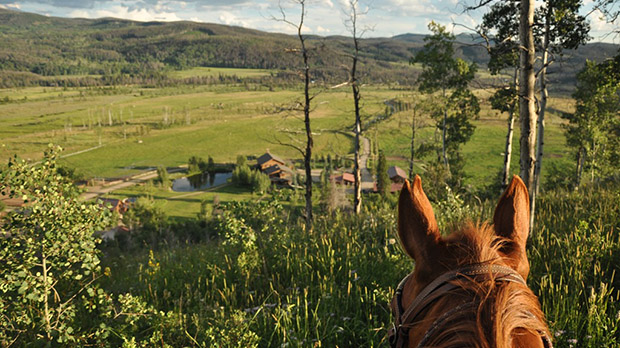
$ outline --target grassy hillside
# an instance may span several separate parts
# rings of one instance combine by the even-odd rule
[[[180,22],[137,22],[112,18],[92,19],[64,19],[0,9],[0,86],[63,83],[59,81],[44,80],[41,76],[99,75],[112,76],[124,75],[145,78],[161,77],[166,71],[202,67],[252,68],[294,71],[299,65],[298,57],[286,52],[299,44],[294,36],[208,23]],[[396,63],[406,63],[423,44],[424,35],[405,34],[389,38],[377,38],[365,39],[361,41],[362,73],[371,82],[397,82],[401,84],[413,84],[416,75]],[[350,38],[338,37],[310,37],[308,43],[313,48],[312,63],[315,79],[342,81],[346,76],[340,66],[347,63],[346,53],[352,50]],[[559,90],[567,91],[566,85],[572,85],[576,71],[581,69],[586,59],[601,60],[616,54],[618,47],[610,44],[594,43],[575,51],[565,52],[562,64],[555,64],[550,68],[551,88],[562,85]],[[466,35],[459,35],[456,55],[484,66],[488,59],[485,49],[472,43],[472,38]],[[113,78],[101,81],[104,85],[114,83]],[[82,85],[94,82],[82,81]]]
[[[362,216],[358,217],[344,213],[324,214],[317,218],[314,233],[304,232],[301,219],[275,199],[268,202],[227,205],[214,226],[219,238],[204,244],[163,250],[154,253],[110,258],[104,261],[112,270],[112,276],[105,279],[105,287],[114,293],[130,293],[141,298],[145,307],[152,306],[154,314],[142,318],[132,331],[121,334],[143,342],[154,337],[173,346],[270,347],[389,347],[386,336],[392,321],[389,304],[398,282],[415,266],[396,243],[396,217],[393,203],[366,200]],[[619,196],[616,188],[586,188],[581,192],[549,192],[540,197],[536,229],[528,244],[528,256],[531,268],[528,283],[540,300],[551,330],[554,346],[562,348],[579,347],[617,347],[619,342],[618,289],[616,270],[618,266]],[[448,199],[435,205],[435,212],[442,229],[451,219],[466,218],[489,218],[496,202],[466,205],[458,199]]]

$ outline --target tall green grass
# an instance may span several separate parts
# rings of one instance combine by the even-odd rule
[[[105,286],[114,293],[132,292],[155,310],[131,333],[136,344],[157,334],[158,339],[173,346],[231,347],[388,347],[385,335],[392,319],[388,305],[397,282],[415,266],[403,253],[396,241],[396,221],[394,200],[366,199],[363,214],[358,217],[344,213],[319,215],[312,233],[306,231],[299,211],[283,207],[277,196],[271,200],[263,202],[230,203],[224,206],[221,217],[213,221],[212,227],[219,237],[208,243],[136,256],[117,257],[104,260],[113,272]],[[531,238],[528,251],[531,268],[529,284],[540,299],[558,347],[614,347],[618,345],[618,282],[614,273],[620,264],[619,248],[620,194],[618,189],[593,188],[581,193],[553,192],[542,195],[539,206],[536,234]],[[477,218],[480,211],[491,211],[491,207],[467,206],[457,197],[436,205],[436,214],[442,223],[465,216]]]

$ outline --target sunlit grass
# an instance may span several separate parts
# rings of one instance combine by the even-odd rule
[[[246,77],[255,77],[268,76],[275,73],[275,70],[261,69],[228,68],[214,67],[196,67],[191,69],[174,71],[168,72],[170,77],[178,78],[201,77],[206,76],[217,77],[221,75],[224,76],[236,76],[241,78]]]
[[[172,333],[185,330],[202,346],[237,344],[225,335],[214,339],[204,332],[209,325],[227,333],[239,324],[243,332],[254,333],[259,347],[355,346],[388,347],[385,335],[392,319],[388,305],[397,282],[414,267],[395,242],[395,212],[393,206],[366,202],[367,211],[359,218],[345,214],[318,216],[313,234],[303,232],[303,222],[278,206],[248,204],[232,208],[219,227],[214,227],[221,235],[217,241],[154,253],[153,260],[158,263],[158,269],[149,271],[149,253],[106,260],[116,272],[108,282],[110,289],[119,292],[130,290],[160,310],[178,313],[183,319],[167,329],[166,341],[181,345],[192,345],[187,336]],[[528,255],[531,267],[528,283],[538,296],[549,321],[556,347],[616,347],[618,343],[619,284],[615,272],[619,264],[620,196],[617,190],[591,188],[582,193],[554,192],[542,195],[538,204],[537,227],[529,242]],[[480,209],[472,204],[468,211],[475,217]],[[436,211],[439,220],[449,212]],[[494,203],[486,203],[485,211],[491,211]],[[243,317],[241,324],[232,319],[239,315]]]

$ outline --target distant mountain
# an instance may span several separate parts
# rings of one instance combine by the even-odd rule
[[[50,17],[29,13],[0,9],[0,85],[8,86],[49,81],[40,77],[51,76],[99,75],[108,76],[155,76],[171,69],[183,69],[200,66],[273,69],[284,72],[292,72],[299,67],[299,57],[289,52],[298,46],[296,37],[284,34],[270,33],[238,27],[206,23],[183,22],[141,22],[112,18],[90,19],[73,19]],[[414,83],[418,72],[406,63],[423,46],[425,34],[404,34],[388,38],[371,38],[362,40],[362,70],[368,80],[375,82],[409,84]],[[310,36],[308,42],[312,48],[312,65],[317,68],[314,75],[317,79],[341,81],[348,77],[342,67],[349,64],[348,54],[353,49],[349,38],[338,36],[326,37]],[[599,61],[618,54],[618,46],[604,43],[593,43],[574,51],[566,52],[562,63],[555,64],[550,73],[556,82],[570,86],[574,84],[574,76],[587,59]],[[457,35],[457,56],[484,66],[489,58],[484,48],[476,44],[470,35]]]

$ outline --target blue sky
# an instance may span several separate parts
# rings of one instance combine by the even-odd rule
[[[53,16],[91,18],[114,17],[142,21],[167,21],[186,20],[233,25],[273,32],[293,33],[293,28],[282,22],[274,21],[273,17],[281,17],[280,6],[284,9],[289,19],[295,20],[299,19],[299,8],[293,0],[168,0],[0,0],[0,7]],[[481,12],[463,14],[463,0],[360,0],[360,9],[368,13],[358,21],[361,26],[370,29],[365,32],[364,37],[388,37],[405,33],[427,33],[427,24],[432,20],[453,28],[454,34],[466,31],[465,27],[475,27],[481,16]],[[307,19],[305,29],[306,33],[321,35],[348,35],[344,23],[345,16],[343,10],[349,0],[307,0]],[[596,11],[589,16],[592,27],[593,41],[603,41],[620,43],[620,37],[605,34],[618,29],[618,25],[607,24]],[[585,11],[590,11],[593,0],[585,0]],[[453,27],[453,23],[461,24]]]

